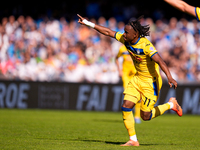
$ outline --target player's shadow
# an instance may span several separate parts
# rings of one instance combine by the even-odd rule
[[[90,142],[97,142],[109,144],[118,145],[124,144],[124,142],[118,142],[108,141],[98,140],[94,140],[80,139],[75,139],[72,141],[77,141]]]
[[[126,143],[127,142],[118,142],[108,141],[98,140],[94,140],[80,139],[73,139],[73,141],[77,141],[90,142],[99,142],[108,144],[119,145]],[[177,145],[175,144],[170,144],[172,143],[167,144],[169,143],[163,144],[158,144],[154,143],[152,144],[140,144],[140,146],[151,146],[155,145],[153,146],[160,145]]]

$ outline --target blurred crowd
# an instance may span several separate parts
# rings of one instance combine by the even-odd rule
[[[72,20],[68,21],[64,18],[56,19],[51,19],[35,20],[29,16],[25,17],[21,15],[17,18],[11,15],[2,19],[0,27],[0,70],[2,79],[13,80],[38,81],[45,81],[49,82],[53,81],[66,82],[80,82],[103,83],[118,83],[120,80],[115,62],[115,57],[121,44],[116,40],[100,34],[93,29],[78,24],[77,20]],[[200,83],[200,24],[195,20],[189,21],[183,18],[179,20],[173,17],[169,20],[160,20],[154,21],[150,18],[142,18],[141,23],[145,25],[149,23],[151,32],[149,37],[147,37],[154,45],[169,68],[173,76],[177,81],[179,83]],[[123,32],[125,23],[117,20],[113,17],[106,20],[103,16],[96,19],[89,19],[93,22],[107,27],[113,30]],[[168,80],[162,71],[161,75],[162,75],[164,81]]]

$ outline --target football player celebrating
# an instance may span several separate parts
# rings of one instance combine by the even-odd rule
[[[123,121],[129,135],[129,141],[121,146],[139,146],[139,143],[137,139],[135,128],[135,122],[133,116],[132,110],[136,103],[141,100],[140,113],[141,117],[145,122],[161,115],[166,111],[170,109],[174,110],[179,116],[182,116],[182,109],[179,105],[177,101],[174,97],[171,97],[167,103],[153,107],[156,103],[159,96],[160,91],[162,84],[162,79],[159,70],[159,66],[167,77],[170,87],[174,86],[174,88],[177,88],[177,82],[173,79],[169,70],[167,66],[163,60],[160,56],[155,48],[149,40],[144,36],[148,36],[150,32],[149,29],[150,29],[149,25],[143,26],[140,23],[140,17],[136,20],[130,20],[128,24],[124,27],[124,33],[117,32],[110,29],[93,23],[78,15],[79,19],[78,22],[83,25],[86,25],[93,28],[100,33],[107,36],[114,38],[120,42],[125,45],[133,61],[136,70],[136,74],[132,77],[123,93],[124,97],[123,103],[121,109],[122,111]]]
[[[188,13],[188,14],[193,16],[197,18],[198,21],[200,21],[200,8],[198,7],[196,7],[192,6],[181,0],[163,0],[166,2],[177,9],[183,12]]]

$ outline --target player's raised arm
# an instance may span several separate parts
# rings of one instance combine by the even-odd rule
[[[79,18],[78,22],[83,25],[85,25],[93,28],[99,32],[100,33],[104,35],[109,36],[113,38],[115,37],[115,35],[116,31],[113,31],[108,28],[95,24],[87,20],[78,14],[77,15]]]
[[[195,17],[196,17],[195,8],[196,7],[192,6],[181,0],[163,0],[166,2],[177,9],[181,11],[189,14]]]
[[[160,66],[160,67],[162,70],[166,75],[168,79],[168,84],[170,85],[170,89],[174,84],[174,89],[178,88],[177,87],[177,82],[173,79],[169,70],[166,64],[163,60],[158,53],[156,54],[151,58]]]

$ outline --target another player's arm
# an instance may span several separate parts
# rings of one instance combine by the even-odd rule
[[[95,29],[96,30],[100,33],[107,36],[114,38],[115,36],[116,31],[112,31],[111,29],[98,25],[88,21],[84,18],[78,14],[77,14],[79,18],[78,22],[83,25],[86,25]]]
[[[166,2],[177,9],[181,11],[189,14],[195,17],[196,17],[195,8],[196,7],[192,6],[181,0],[163,0]]]
[[[166,64],[157,52],[152,58],[160,67],[164,73],[165,73],[168,79],[168,83],[170,86],[171,89],[172,85],[173,83],[175,90],[177,87],[177,82],[173,79],[169,70]]]
[[[115,62],[118,70],[119,76],[122,77],[122,68],[121,70],[118,58],[120,57],[116,56],[115,58]]]

